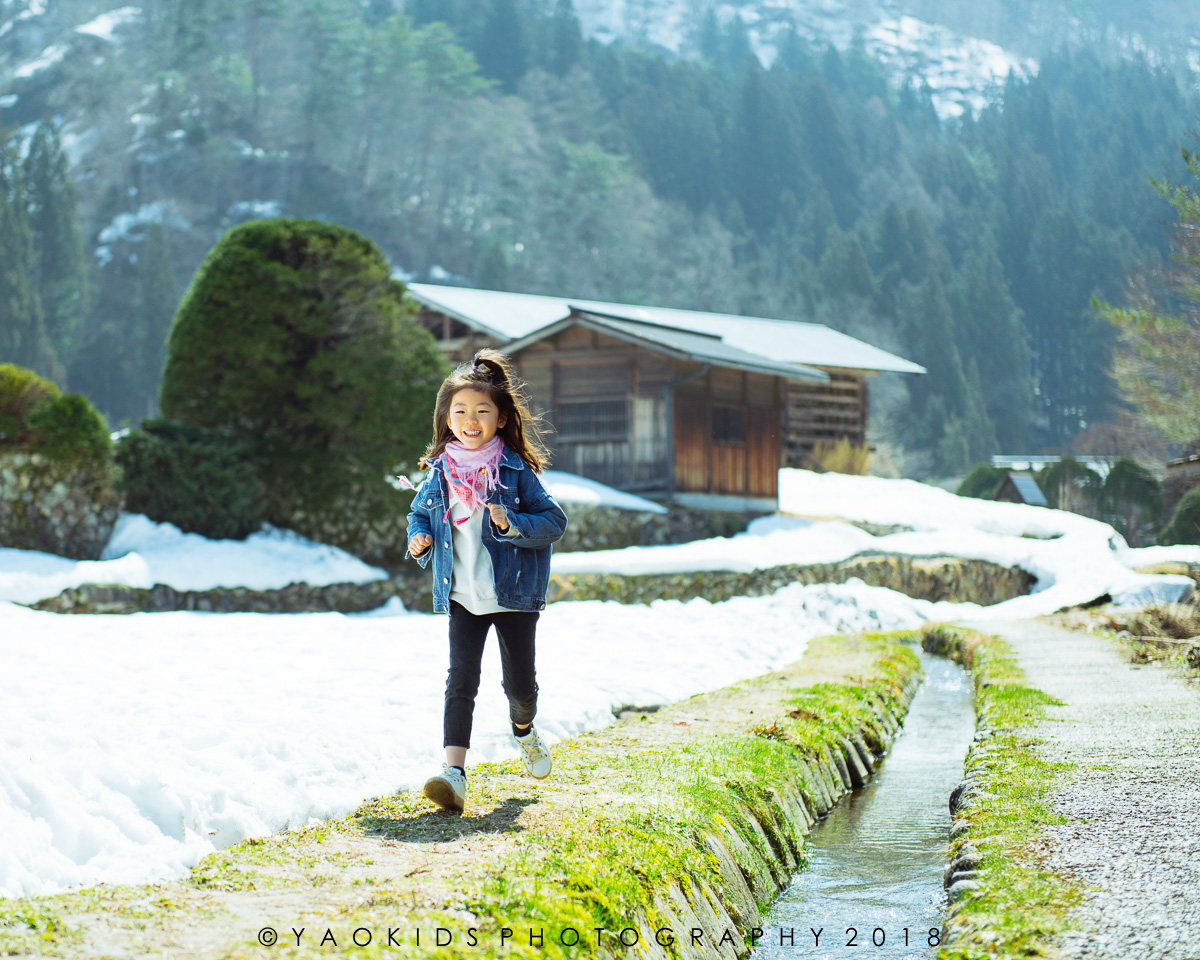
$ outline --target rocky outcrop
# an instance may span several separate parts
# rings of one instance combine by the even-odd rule
[[[121,499],[114,487],[108,467],[65,467],[37,453],[0,453],[0,546],[51,553],[79,560],[98,560],[108,541],[120,512]]]
[[[1037,579],[1019,567],[1004,567],[984,561],[949,558],[916,559],[905,556],[862,556],[835,563],[783,565],[749,572],[709,571],[629,576],[614,574],[552,574],[547,598],[549,602],[572,600],[614,600],[624,603],[648,603],[657,599],[689,599],[700,596],[716,603],[737,596],[764,596],[790,584],[842,583],[856,577],[869,585],[886,587],[916,598],[934,601],[971,602],[986,606],[1029,593]]]

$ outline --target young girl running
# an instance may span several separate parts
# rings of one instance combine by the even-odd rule
[[[552,542],[562,537],[568,518],[537,477],[549,461],[523,391],[513,377],[507,359],[491,349],[477,351],[473,361],[459,366],[439,388],[433,419],[434,436],[420,463],[430,471],[415,496],[408,520],[408,554],[425,567],[432,556],[434,612],[448,613],[450,662],[445,693],[444,722],[445,763],[441,772],[425,782],[424,795],[445,809],[464,810],[466,794],[465,758],[470,742],[475,697],[479,686],[481,659],[489,627],[495,626],[500,648],[503,688],[508,698],[512,729],[528,774],[544,779],[551,771],[552,756],[532,725],[536,710],[535,629],[548,584]]]

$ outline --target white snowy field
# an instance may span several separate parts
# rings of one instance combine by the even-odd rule
[[[0,828],[0,896],[20,896],[104,883],[142,882],[181,873],[206,853],[241,839],[352,811],[363,798],[415,787],[440,767],[442,695],[447,663],[446,618],[392,609],[360,616],[167,613],[111,617],[55,615],[3,603],[0,608]],[[724,603],[660,601],[647,608],[597,602],[552,604],[541,616],[538,633],[539,727],[551,742],[612,722],[613,706],[663,704],[768,671],[799,658],[812,636],[844,630],[915,627],[930,615],[931,604],[854,583],[838,586],[789,587],[770,597],[735,599]],[[495,643],[487,647],[469,761],[514,757]]]
[[[404,612],[397,602],[375,613],[282,615],[174,613],[121,616],[68,616],[37,612],[0,599],[0,897],[34,894],[96,884],[146,881],[181,873],[207,852],[247,836],[262,835],[350,811],[364,798],[416,786],[441,763],[441,700],[447,663],[445,618]],[[1187,578],[1137,575],[1131,567],[1171,559],[1200,561],[1200,546],[1129,550],[1107,525],[1057,511],[963,499],[919,483],[781,471],[781,507],[791,514],[908,525],[914,532],[876,538],[844,522],[781,515],[759,521],[744,535],[677,546],[554,556],[556,570],[648,571],[750,568],[839,559],[864,551],[973,557],[1024,566],[1039,577],[1036,593],[988,608],[987,616],[1029,616],[1108,593],[1127,602],[1181,597],[1192,584]],[[668,703],[779,667],[800,657],[809,638],[831,632],[915,627],[930,619],[979,617],[975,605],[933,604],[853,581],[839,586],[789,586],[769,597],[657,602],[647,607],[594,602],[552,604],[542,615],[538,634],[539,726],[551,742],[611,722],[613,706]],[[243,580],[252,586],[374,578],[381,573],[334,549],[274,530],[242,543],[204,541],[140,518],[124,518],[104,561],[90,566],[26,551],[0,551],[0,598],[20,591],[48,596],[100,569],[110,583],[122,569],[188,589]],[[486,657],[470,760],[513,757],[494,644]],[[607,493],[597,485],[585,497],[603,503]],[[60,578],[29,586],[33,575]],[[56,561],[68,567],[38,574]]]

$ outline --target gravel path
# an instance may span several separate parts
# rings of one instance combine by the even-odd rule
[[[1038,621],[970,624],[973,628],[1003,637],[1013,646],[1032,685],[1061,700],[1065,706],[1048,708],[1049,719],[1034,730],[1045,758],[1074,763],[1052,801],[1069,822],[1048,828],[1039,852],[1048,868],[1073,874],[1088,891],[1072,915],[1074,929],[1055,944],[1066,958],[1198,960],[1200,951],[1200,684],[1173,676],[1153,665],[1139,667],[1128,664],[1112,642]]]

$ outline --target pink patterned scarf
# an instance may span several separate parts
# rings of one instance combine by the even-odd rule
[[[501,486],[498,476],[498,468],[505,450],[503,439],[497,434],[479,448],[471,450],[458,440],[453,440],[446,444],[442,458],[444,472],[451,489],[469,510],[471,514],[485,506],[496,489]],[[455,522],[459,524],[466,522],[469,516]]]

